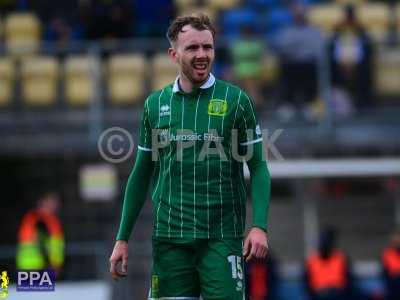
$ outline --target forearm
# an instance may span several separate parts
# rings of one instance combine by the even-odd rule
[[[128,179],[125,191],[122,213],[119,229],[116,240],[121,240],[128,241],[135,223],[146,199],[148,189],[153,171],[153,164],[151,156],[151,152],[147,152],[138,150],[135,165]]]
[[[250,182],[252,201],[252,210],[253,214],[252,225],[254,227],[258,227],[264,230],[267,230],[271,185],[270,176],[267,166],[266,162],[263,158],[263,147],[262,143],[255,143],[254,148],[253,156],[247,163],[249,168],[250,174]]]

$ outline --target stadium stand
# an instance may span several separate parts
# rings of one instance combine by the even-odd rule
[[[16,56],[27,55],[37,52],[38,48],[40,47],[41,31],[41,25],[40,21],[35,14],[31,13],[10,13],[5,19],[4,23],[5,38],[5,42],[7,49],[9,53]]]
[[[66,99],[69,104],[73,106],[81,106],[88,105],[91,100],[93,96],[93,76],[91,76],[91,58],[87,56],[81,56],[71,56],[66,59],[65,64],[65,93]]]
[[[13,93],[13,87],[15,75],[14,65],[13,61],[9,58],[0,58],[0,106],[4,106],[10,103]]]
[[[230,9],[236,7],[239,3],[241,1],[237,0],[205,0],[205,2],[206,6],[217,9],[218,10],[223,10]]]
[[[209,16],[211,20],[215,21],[217,17],[218,13],[217,9],[207,6],[200,6],[196,4],[195,5],[179,6],[178,9],[178,14],[181,15],[189,15],[195,13],[203,13]]]
[[[383,41],[387,34],[387,30],[390,23],[390,9],[388,5],[384,3],[369,3],[367,4],[359,5],[358,14],[361,22],[366,29],[371,35],[375,39],[379,41]]]
[[[145,299],[151,258],[151,205],[147,202],[133,238],[135,242],[130,258],[129,275],[126,281],[111,286],[105,264],[120,211],[121,194],[108,202],[86,202],[79,194],[80,184],[77,178],[83,165],[106,162],[99,155],[97,141],[101,131],[116,125],[127,129],[135,138],[139,135],[137,126],[144,99],[150,92],[175,81],[177,69],[166,53],[165,24],[161,25],[162,35],[148,37],[138,34],[139,22],[147,17],[134,7],[130,15],[130,37],[125,39],[91,39],[87,29],[89,23],[96,29],[96,20],[87,21],[85,12],[69,13],[65,25],[80,28],[82,40],[70,34],[67,39],[42,42],[44,30],[55,24],[42,17],[44,13],[29,6],[35,1],[15,1],[27,5],[11,13],[0,12],[0,179],[4,184],[3,199],[14,199],[3,206],[8,212],[4,218],[0,263],[14,261],[12,245],[18,216],[30,205],[34,192],[46,185],[58,186],[64,201],[62,218],[66,225],[67,241],[67,260],[63,279],[81,283],[83,279],[98,279],[117,293],[113,299]],[[327,42],[335,26],[343,20],[345,4],[354,4],[359,18],[373,38],[375,103],[370,108],[341,117],[334,113],[352,102],[335,90],[329,66],[329,56],[318,62],[318,102],[321,106],[321,119],[302,119],[302,112],[309,108],[304,104],[290,121],[281,118],[277,112],[282,99],[280,73],[282,69],[282,60],[274,44],[282,29],[294,25],[290,1],[268,0],[173,0],[176,14],[203,12],[208,13],[218,26],[217,58],[215,74],[218,78],[236,81],[229,72],[233,61],[229,54],[230,47],[245,25],[252,28],[265,44],[261,81],[265,106],[256,109],[260,120],[274,143],[275,129],[284,128],[284,132],[276,140],[276,146],[292,169],[292,159],[307,159],[308,169],[312,169],[309,163],[327,157],[398,156],[400,145],[399,134],[400,90],[400,3],[360,0],[306,0],[310,22],[324,30]],[[369,294],[378,299],[383,290],[379,280],[379,254],[387,239],[387,235],[400,219],[398,174],[372,175],[368,180],[349,174],[338,177],[323,178],[321,174],[308,180],[303,172],[297,179],[277,178],[275,172],[271,209],[271,245],[280,262],[282,281],[280,291],[282,300],[304,300],[300,281],[302,260],[312,244],[308,239],[323,224],[336,224],[341,234],[340,242],[361,270],[356,275],[361,287],[365,283],[371,287]],[[119,180],[115,188],[119,191],[129,175],[134,158],[132,154],[124,163],[113,164]],[[388,27],[397,25],[397,38],[390,43],[386,41]],[[150,2],[146,12],[155,19]],[[383,170],[381,163],[376,162],[377,171]],[[343,161],[344,169],[353,169]],[[306,224],[314,222],[312,231]],[[70,296],[65,299],[80,299]]]
[[[107,71],[109,95],[112,102],[116,104],[133,104],[141,102],[143,98],[145,90],[146,75],[146,58],[140,54],[134,54],[132,55],[115,55],[110,58],[107,65]]]
[[[325,32],[330,33],[339,22],[343,19],[344,15],[343,11],[341,6],[334,4],[321,4],[319,5],[315,5],[310,8],[309,15],[310,22],[314,25],[324,30]]]
[[[60,70],[58,60],[54,57],[45,57],[31,57],[23,60],[21,66],[22,90],[23,97],[26,104],[30,106],[48,106],[54,104],[57,99],[57,89]]]
[[[377,93],[382,95],[391,96],[400,95],[400,48],[381,48],[378,52],[376,57],[375,68],[375,81]]]
[[[151,58],[150,67],[152,79],[152,90],[157,90],[161,88],[167,84],[172,82],[175,80],[177,73],[177,66],[172,63],[170,59],[166,54],[162,53],[158,53]]]

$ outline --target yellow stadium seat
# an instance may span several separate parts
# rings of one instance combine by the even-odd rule
[[[88,105],[94,96],[94,84],[93,80],[95,74],[92,74],[94,67],[93,60],[88,56],[81,56],[72,56],[66,59],[65,64],[65,93],[66,99],[68,103],[74,106],[81,106]]]
[[[24,100],[27,105],[38,106],[47,106],[53,104],[57,97],[57,86],[59,74],[59,65],[57,59],[53,57],[31,57],[23,60],[21,64],[22,89],[22,93]]]
[[[362,4],[368,1],[364,0],[336,0],[335,2],[339,4],[345,5],[350,4],[357,5]]]
[[[342,21],[344,17],[344,13],[342,5],[328,4],[322,4],[320,5],[315,5],[310,8],[308,16],[310,21],[312,24],[321,28],[327,32],[331,32],[338,23]]]
[[[150,66],[152,78],[152,90],[156,90],[160,89],[169,84],[174,82],[178,74],[178,67],[171,61],[170,57],[166,54],[155,54],[152,58],[150,63],[151,67]]]
[[[132,55],[116,55],[110,58],[108,64],[108,87],[110,99],[117,104],[131,104],[139,101],[143,97],[146,77],[146,61],[144,56],[139,54]]]
[[[363,25],[366,29],[372,36],[375,40],[381,41],[385,38],[387,33],[388,27],[390,23],[390,10],[388,5],[383,3],[370,3],[358,6],[357,11],[357,15]]]
[[[224,10],[233,8],[237,6],[240,2],[240,0],[205,0],[205,2],[206,6],[217,9],[218,10]]]
[[[5,41],[6,46],[10,54],[18,56],[23,55],[35,53],[38,49],[40,45],[41,33],[41,25],[39,20],[34,14],[28,13],[10,13],[5,19],[4,29]]]
[[[10,103],[13,93],[14,80],[15,76],[14,64],[12,60],[8,58],[0,58],[0,106],[4,106]]]
[[[208,6],[186,6],[179,10],[179,15],[189,15],[201,13],[206,14],[210,19],[213,23],[216,19],[218,10],[214,7]]]
[[[375,82],[377,93],[381,95],[392,96],[400,96],[400,48],[396,48],[392,49],[380,49],[377,54],[375,66]]]
[[[188,7],[191,7],[196,6],[196,5],[198,1],[196,0],[175,0],[174,3],[175,7],[177,8],[178,12],[180,12],[184,9]]]

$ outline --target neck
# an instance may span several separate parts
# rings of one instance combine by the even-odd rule
[[[178,82],[181,89],[186,93],[191,93],[195,88],[199,88],[201,86],[208,80],[209,76],[209,74],[206,80],[198,84],[195,84],[188,79],[183,73],[180,73],[179,76]]]

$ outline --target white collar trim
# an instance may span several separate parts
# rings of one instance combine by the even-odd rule
[[[210,73],[208,78],[206,82],[201,86],[199,87],[202,89],[206,89],[212,87],[215,82],[215,76],[211,73]],[[179,75],[175,80],[172,91],[175,93],[180,91],[179,84],[178,85]]]

